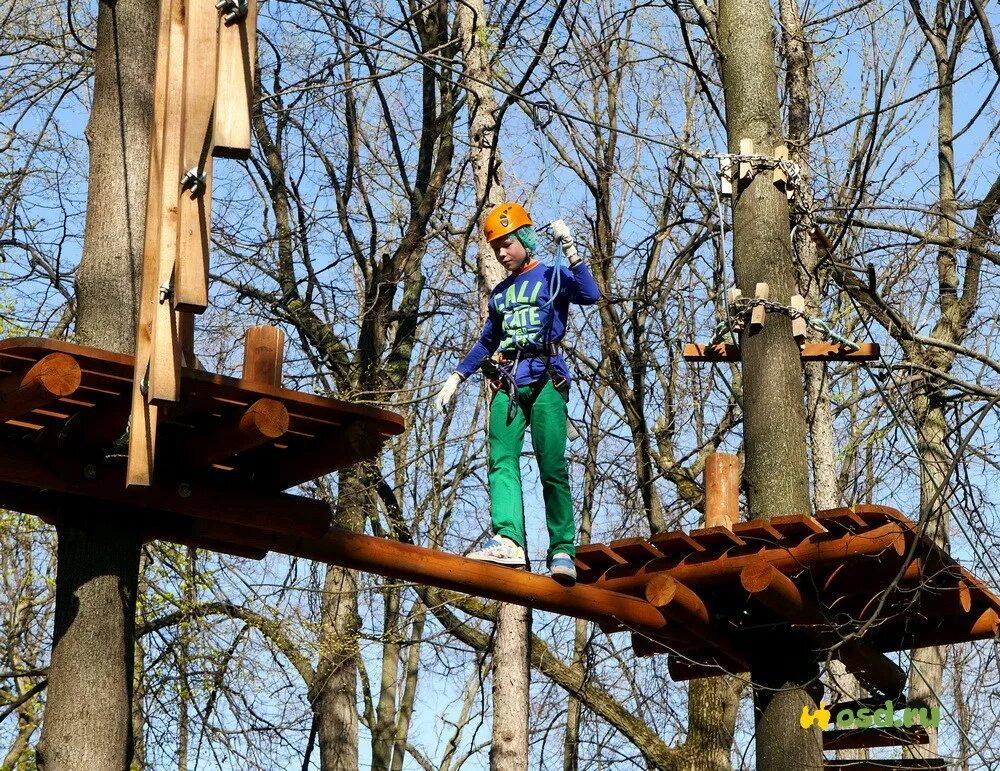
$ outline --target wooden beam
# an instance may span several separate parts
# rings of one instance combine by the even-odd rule
[[[892,726],[881,728],[867,728],[828,730],[823,732],[823,751],[830,751],[884,747],[922,745],[929,743],[929,738],[925,729],[918,726],[906,728]]]
[[[289,425],[289,414],[284,404],[273,399],[263,398],[256,401],[241,413],[225,419],[213,430],[195,437],[187,445],[184,453],[186,462],[195,467],[209,466],[239,453],[248,451],[277,439],[287,432]]]
[[[153,348],[154,326],[160,310],[161,260],[173,261],[176,238],[176,203],[178,195],[177,173],[180,167],[180,98],[183,81],[184,7],[181,0],[162,0],[161,5],[155,71],[143,261],[129,426],[130,430],[126,481],[128,485],[149,485],[152,478],[156,443],[157,408],[147,397]],[[171,392],[169,382],[158,381],[158,392],[167,397]],[[170,377],[174,371],[157,371],[158,376]],[[166,273],[167,281],[172,271],[172,264]]]
[[[730,529],[740,520],[739,507],[739,495],[741,470],[738,456],[725,453],[712,453],[707,458],[704,477],[705,495],[705,517],[706,527],[724,527]]]
[[[364,420],[355,420],[343,429],[331,429],[326,436],[318,438],[297,450],[291,450],[283,453],[258,474],[259,483],[267,488],[281,490],[312,480],[324,474],[373,458],[380,452],[385,440],[375,424]]]
[[[899,697],[905,688],[906,675],[893,661],[857,640],[843,641],[819,606],[800,591],[794,581],[763,560],[753,560],[746,565],[740,576],[741,584],[746,591],[783,619],[796,626],[822,646],[826,647],[839,643],[834,655],[842,661],[848,669],[857,674],[864,682],[892,699]]]
[[[227,525],[245,525],[272,533],[287,533],[310,538],[326,532],[331,518],[329,507],[325,502],[280,493],[262,494],[238,487],[221,484],[218,479],[162,480],[145,487],[125,488],[119,467],[84,464],[72,456],[60,457],[51,453],[43,460],[37,459],[9,441],[0,441],[0,482],[19,484],[119,505],[164,511],[191,517],[223,522]]]
[[[195,535],[221,538],[230,543],[261,548],[424,585],[428,585],[585,619],[600,623],[611,622],[653,636],[671,632],[671,623],[645,600],[582,584],[567,587],[549,577],[482,562],[414,545],[335,528],[318,537],[271,536],[247,529],[205,521],[193,524]]]
[[[713,559],[706,559],[704,554],[678,562],[675,556],[652,561],[639,565],[630,564],[610,568],[594,583],[607,589],[625,593],[642,593],[652,576],[661,573],[668,573],[684,584],[696,590],[705,585],[716,585],[737,580],[743,569],[754,560],[761,559],[783,572],[798,572],[806,568],[829,566],[845,561],[892,553],[899,559],[907,546],[903,527],[897,523],[889,523],[883,526],[859,533],[830,538],[828,534],[820,533],[808,537],[795,546],[766,546],[752,554],[722,554]]]
[[[947,771],[949,761],[938,758],[930,759],[916,758],[909,758],[905,759],[851,760],[825,760],[823,768],[839,771],[908,771],[938,770]]]
[[[745,672],[749,667],[742,653],[711,621],[708,610],[701,598],[694,592],[669,575],[661,574],[653,578],[646,587],[645,596],[649,603],[660,610],[667,618],[676,623],[678,627],[714,649],[719,660],[731,672]]]
[[[251,139],[251,110],[253,102],[254,72],[256,56],[257,0],[248,0],[246,17],[230,22],[223,21],[219,31],[218,75],[216,88],[214,122],[214,156],[244,160],[250,157]]]
[[[880,349],[878,343],[858,343],[858,350],[852,351],[841,343],[811,342],[802,344],[800,354],[802,361],[876,361],[880,355]],[[721,343],[713,345],[690,343],[684,346],[683,356],[685,361],[696,362],[734,362],[742,360],[739,345],[727,343]]]
[[[667,660],[668,673],[674,682],[679,682],[710,677],[716,677],[727,673],[734,674],[740,673],[725,669],[720,663],[701,663],[679,654],[670,654]]]
[[[766,308],[762,305],[756,305],[752,308],[749,326],[749,332],[754,333],[758,332],[763,328],[766,318]],[[768,284],[764,282],[756,283],[754,295],[755,299],[767,300],[769,297],[769,288]]]
[[[0,423],[23,416],[35,409],[44,407],[62,398],[72,395],[80,386],[82,375],[80,366],[73,357],[63,353],[52,353],[19,371],[0,377]]]
[[[245,334],[244,355],[241,379],[245,382],[272,386],[277,388],[281,388],[285,334],[281,329],[271,326],[256,326],[248,329]]]
[[[206,309],[208,302],[208,272],[211,220],[213,123],[212,116],[216,91],[218,41],[217,30],[219,19],[213,0],[187,0],[187,9],[184,57],[184,81],[182,118],[181,175],[193,172],[200,176],[198,188],[181,193],[178,202],[178,237],[174,276],[173,307],[180,312],[201,313]]]

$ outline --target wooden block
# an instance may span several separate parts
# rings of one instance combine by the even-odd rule
[[[735,333],[739,333],[743,331],[744,326],[742,320],[733,317],[734,309],[736,304],[742,297],[741,289],[733,288],[728,291],[728,302],[731,319],[732,331]]]
[[[285,405],[273,399],[263,398],[256,401],[241,413],[224,419],[212,430],[197,435],[186,445],[185,458],[192,466],[209,466],[239,453],[247,451],[278,439],[289,429],[289,414]]]
[[[737,455],[717,452],[710,454],[706,462],[704,476],[705,500],[705,527],[710,528],[719,526],[731,529],[739,520],[739,493],[741,473],[740,461]]]
[[[739,346],[732,344],[721,343],[713,345],[695,344],[685,344],[683,355],[685,361],[694,362],[705,361],[709,362],[730,361],[740,361],[741,355]]]
[[[731,197],[733,192],[732,182],[734,173],[732,160],[729,156],[719,157],[719,174],[720,182],[719,195],[725,197]]]
[[[754,333],[762,329],[766,319],[766,311],[764,305],[758,305],[753,307],[750,320],[750,332]],[[760,299],[767,300],[769,296],[769,287],[767,283],[756,283],[755,290],[755,299]]]
[[[178,232],[174,278],[174,308],[179,311],[201,314],[207,306],[211,208],[213,122],[212,118],[216,89],[219,16],[212,0],[188,0],[184,52],[184,77],[180,177],[192,169],[204,174],[204,189],[194,196],[188,190],[180,195],[178,203]]]
[[[780,165],[776,165],[773,171],[773,181],[776,187],[783,191],[788,190],[788,180],[786,172]],[[775,148],[774,153],[775,158],[786,161],[789,159],[788,148],[784,145],[780,145]]]
[[[178,194],[177,174],[180,167],[180,131],[181,109],[180,97],[183,81],[184,5],[181,0],[161,2],[154,86],[153,122],[151,132],[145,235],[132,397],[131,404],[128,461],[126,481],[128,485],[149,485],[152,478],[156,433],[156,406],[147,401],[145,392],[150,373],[154,323],[158,308],[162,275],[171,276],[176,238],[176,205]],[[169,264],[161,268],[161,261]]]
[[[215,101],[213,156],[246,160],[250,155],[251,137],[251,118],[256,50],[257,0],[248,0],[246,17],[231,24],[223,22],[219,31],[218,71]]]
[[[794,317],[792,320],[792,336],[801,349],[804,344],[808,326],[805,317]],[[801,295],[795,294],[790,297],[790,308],[805,314],[805,303],[804,299]]]
[[[245,342],[242,380],[256,384],[264,384],[279,388],[281,384],[285,336],[283,330],[270,326],[256,326],[248,329],[245,336]]]
[[[739,165],[739,179],[741,183],[752,180],[753,172],[753,167],[751,163],[742,161]],[[739,145],[739,151],[740,155],[753,155],[754,151],[754,144],[752,139],[746,138],[741,138]]]

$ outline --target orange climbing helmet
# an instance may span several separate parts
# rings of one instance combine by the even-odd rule
[[[513,202],[504,202],[489,212],[484,223],[484,230],[486,238],[490,242],[510,234],[522,227],[532,225],[533,223],[529,214],[520,204]]]

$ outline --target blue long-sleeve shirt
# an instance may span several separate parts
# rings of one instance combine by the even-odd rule
[[[546,353],[561,340],[565,333],[569,304],[592,305],[599,299],[599,290],[587,265],[581,261],[570,269],[565,267],[560,268],[560,285],[554,302],[550,303],[550,286],[554,268],[534,261],[525,269],[502,280],[491,292],[488,317],[477,342],[455,370],[465,379],[477,369],[485,359],[499,349],[509,359],[514,359],[518,348],[522,350],[516,374],[517,386],[534,383],[546,375],[546,358],[551,372],[570,381],[569,369],[561,353],[546,357]]]

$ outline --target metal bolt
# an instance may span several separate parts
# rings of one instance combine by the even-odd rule
[[[83,468],[83,475],[85,479],[91,480],[97,478],[97,468],[95,464],[85,464]]]
[[[189,483],[184,482],[179,484],[177,489],[178,495],[182,498],[189,498],[193,495],[193,491]]]
[[[205,191],[207,184],[207,174],[204,170],[197,167],[193,167],[184,173],[181,179],[181,185],[182,189],[189,190],[193,197],[198,197]]]

